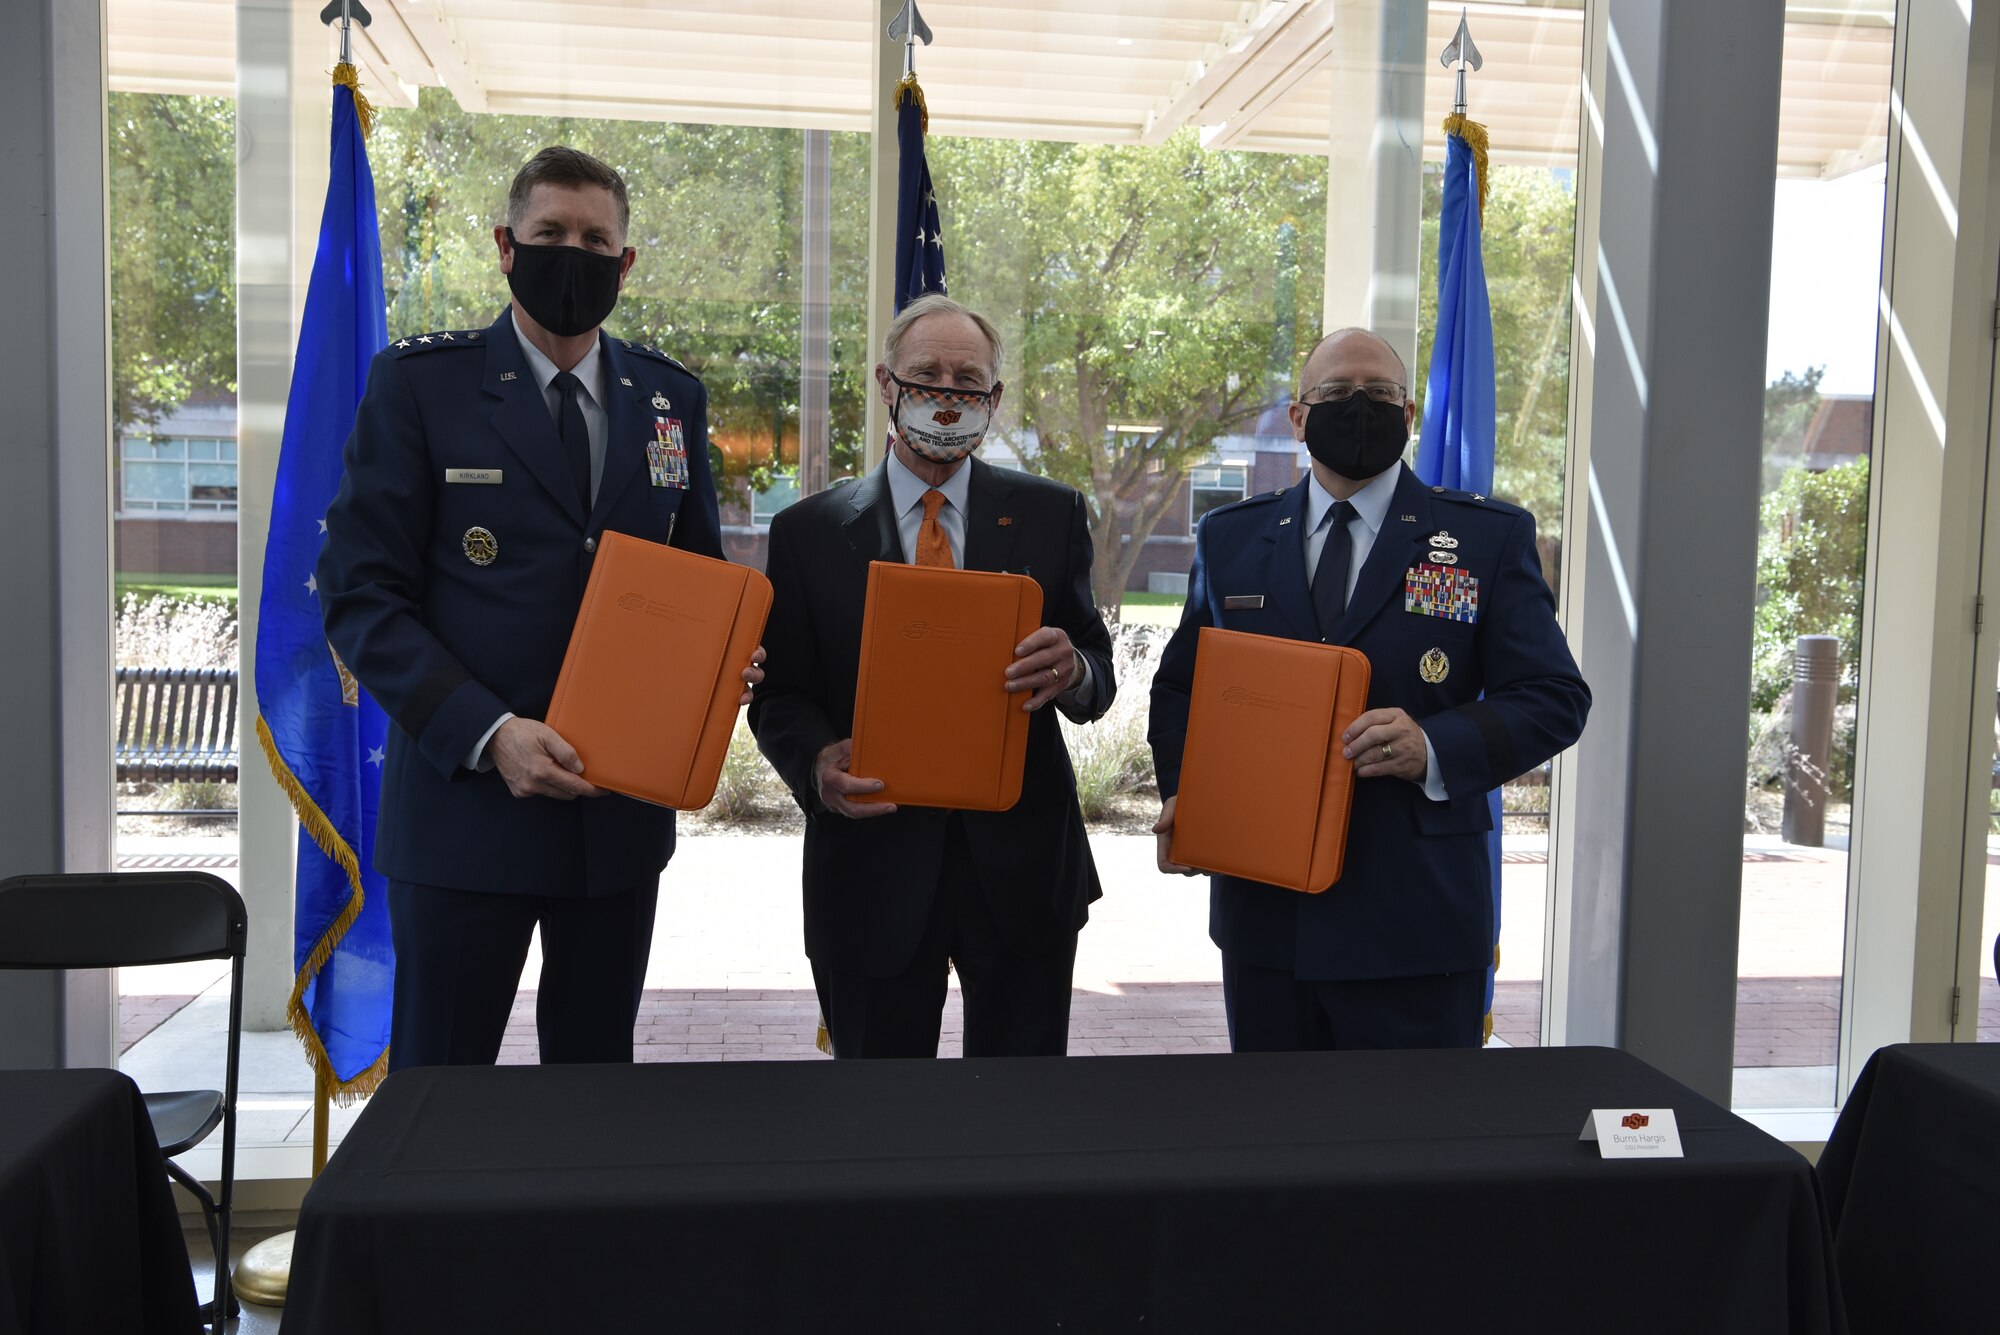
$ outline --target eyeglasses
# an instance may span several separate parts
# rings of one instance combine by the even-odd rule
[[[1324,402],[1342,402],[1349,399],[1359,390],[1376,402],[1399,405],[1405,401],[1405,389],[1395,382],[1377,381],[1358,385],[1347,381],[1328,381],[1314,386],[1301,396],[1301,401],[1308,404]]]

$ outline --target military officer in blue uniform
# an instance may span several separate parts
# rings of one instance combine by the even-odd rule
[[[1591,699],[1558,626],[1527,511],[1483,496],[1424,486],[1400,463],[1414,417],[1403,363],[1386,341],[1364,329],[1329,333],[1307,357],[1289,418],[1313,458],[1309,476],[1297,485],[1211,512],[1199,526],[1185,612],[1152,686],[1150,736],[1164,809],[1157,827],[1161,870],[1188,872],[1168,861],[1199,628],[1207,625],[1359,648],[1371,662],[1369,707],[1342,736],[1358,778],[1342,879],[1318,896],[1218,875],[1211,879],[1210,935],[1220,949],[1231,1044],[1238,1051],[1480,1046],[1485,970],[1493,955],[1487,792],[1568,747],[1580,734]]]
[[[708,460],[705,392],[700,381],[665,353],[601,331],[633,262],[625,185],[616,172],[589,155],[559,147],[541,151],[517,173],[495,244],[514,299],[491,326],[400,337],[372,363],[315,575],[328,637],[340,658],[395,722],[387,749],[373,863],[386,877],[397,968],[389,1068],[495,1061],[534,929],[540,927],[543,955],[537,1019],[543,1061],[627,1061],[652,932],[658,879],[675,846],[674,812],[593,788],[573,748],[543,723],[599,539],[610,529],[720,559],[720,521]]]

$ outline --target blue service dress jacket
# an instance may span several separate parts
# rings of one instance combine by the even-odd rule
[[[1371,661],[1370,708],[1401,707],[1429,737],[1448,801],[1432,802],[1418,784],[1399,778],[1365,778],[1356,787],[1343,877],[1325,893],[1312,895],[1224,876],[1212,876],[1210,934],[1221,950],[1245,962],[1320,982],[1405,977],[1485,969],[1493,958],[1488,791],[1566,749],[1581,733],[1591,698],[1556,621],[1553,596],[1541,572],[1531,514],[1481,495],[1424,486],[1401,464],[1393,500],[1331,642],[1357,648]],[[1199,628],[1205,626],[1320,641],[1304,558],[1308,484],[1303,483],[1211,512],[1199,526],[1186,608],[1153,683],[1149,732],[1162,798],[1178,791]]]
[[[614,794],[572,802],[511,796],[498,770],[471,771],[462,762],[503,711],[533,720],[545,717],[601,534],[610,529],[720,559],[720,523],[708,455],[705,389],[692,373],[656,349],[599,333],[607,401],[602,477],[587,515],[553,417],[526,361],[509,311],[486,329],[444,331],[399,339],[375,357],[344,455],[346,475],[326,519],[326,537],[315,575],[328,638],[342,661],[391,718],[373,863],[391,879],[476,891],[569,895],[617,894],[658,875],[674,850],[674,812]],[[677,442],[686,467],[649,468],[648,444]]]

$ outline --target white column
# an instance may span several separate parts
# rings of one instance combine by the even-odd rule
[[[1564,588],[1572,642],[1595,697],[1590,721],[1563,774],[1572,792],[1556,828],[1555,858],[1570,865],[1558,915],[1568,949],[1559,959],[1563,1040],[1621,1046],[1722,1103],[1731,1095],[1745,750],[1783,19],[1781,7],[1712,0],[1602,0],[1593,27],[1593,118],[1601,117],[1602,153],[1585,153],[1580,193],[1595,196],[1589,235],[1578,229],[1578,269],[1595,274],[1594,302],[1576,317],[1594,333],[1587,446],[1571,458],[1584,492],[1568,526],[1571,569],[1581,562],[1585,578]]]
[[[896,249],[895,226],[899,161],[896,112],[889,100],[902,73],[902,47],[887,40],[887,28],[901,8],[902,0],[874,0],[874,23],[870,33],[874,92],[871,110],[871,184],[868,240],[867,309],[867,344],[862,357],[864,367],[872,369],[888,326],[894,315],[892,280]],[[869,373],[861,378],[866,397],[864,428],[864,464],[870,470],[881,461],[888,420]]]
[[[238,103],[237,242],[239,473],[240,784],[240,887],[250,915],[244,1022],[249,1031],[286,1029],[285,1009],[293,986],[293,939],[295,820],[288,800],[271,775],[257,738],[254,657],[265,545],[298,329],[326,189],[331,111],[332,40],[309,8],[284,0],[237,0]]]
[[[2000,285],[2000,114],[1994,94],[2000,56],[2000,6],[1989,0],[1902,0],[1894,57],[1867,564],[1839,1088],[1844,1096],[1869,1054],[1884,1043],[1976,1037],[1981,926],[2000,569],[1991,536],[2000,532],[2000,502],[1991,489],[1995,294]],[[1986,598],[1985,634],[1975,634],[1978,597]],[[1954,985],[1961,989],[1959,1028],[1951,1026]]]
[[[1339,0],[1332,59],[1333,89],[1328,162],[1327,232],[1322,330],[1361,324],[1382,334],[1409,364],[1415,359],[1418,286],[1427,5],[1421,0]],[[1301,353],[1314,341],[1301,340]]]

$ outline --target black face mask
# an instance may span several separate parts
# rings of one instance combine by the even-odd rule
[[[1400,460],[1409,438],[1404,405],[1379,402],[1359,389],[1345,400],[1309,404],[1304,438],[1311,456],[1343,478],[1360,482],[1377,476]]]
[[[623,256],[599,254],[579,247],[520,244],[510,227],[506,232],[515,256],[511,272],[507,275],[510,289],[527,314],[548,331],[563,338],[589,333],[601,325],[617,304]]]

